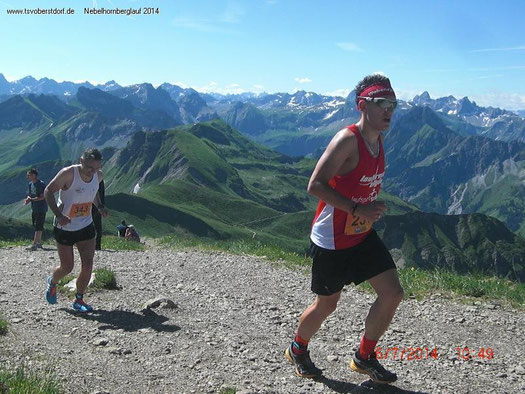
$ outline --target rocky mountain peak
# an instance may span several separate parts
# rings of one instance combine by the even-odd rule
[[[475,102],[471,102],[468,98],[469,97],[464,97],[458,101],[457,105],[458,109],[457,108],[457,113],[462,115],[473,114],[479,112],[479,108],[476,104]]]
[[[430,94],[426,91],[424,91],[421,95],[417,95],[413,98],[412,102],[416,104],[417,105],[422,105],[431,101],[431,99]]]
[[[98,86],[102,89],[100,90],[109,91],[115,90],[121,88],[121,87],[115,80],[111,80],[102,85]]]

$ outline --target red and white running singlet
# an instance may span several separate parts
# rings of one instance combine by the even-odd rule
[[[355,124],[346,128],[357,137],[358,144],[359,160],[356,168],[344,175],[335,175],[329,182],[330,186],[345,197],[360,205],[365,205],[376,200],[380,190],[383,177],[385,164],[383,146],[379,140],[379,154],[375,158],[370,154],[356,125]],[[320,247],[333,250],[349,248],[362,242],[372,230],[372,222],[351,214],[327,204],[320,199],[312,225],[311,234],[311,239],[313,243]]]

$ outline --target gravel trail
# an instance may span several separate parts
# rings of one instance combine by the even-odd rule
[[[145,251],[99,251],[95,257],[95,268],[109,268],[115,272],[121,289],[87,294],[85,299],[97,309],[91,314],[77,314],[70,309],[71,301],[60,295],[58,305],[47,305],[44,296],[45,278],[59,260],[54,246],[47,246],[45,251],[31,252],[22,247],[0,248],[0,313],[10,323],[8,335],[0,337],[0,365],[13,366],[23,364],[36,372],[51,368],[67,393],[219,393],[227,388],[234,388],[238,394],[261,393],[525,393],[524,330],[525,317],[523,312],[498,304],[476,303],[464,304],[436,296],[420,301],[410,299],[402,302],[391,326],[378,345],[382,347],[422,348],[421,360],[394,360],[391,354],[383,363],[398,374],[399,380],[393,385],[379,385],[348,369],[348,362],[357,345],[363,330],[364,319],[374,296],[349,287],[344,291],[337,310],[324,324],[310,346],[313,361],[326,373],[319,381],[301,379],[295,376],[283,353],[293,336],[300,313],[314,298],[309,289],[309,273],[303,269],[291,269],[253,256],[235,256],[220,252],[176,251],[152,247]],[[464,360],[456,354],[458,348],[468,347],[477,354],[481,348],[493,348],[494,358]],[[176,304],[175,308],[160,307],[143,312],[145,301],[165,296]],[[425,348],[438,350],[438,359],[426,357]]]

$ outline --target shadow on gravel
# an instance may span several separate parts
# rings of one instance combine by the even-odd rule
[[[40,251],[57,251],[57,247],[47,246],[46,247],[42,247],[39,249],[35,250],[31,250],[31,248],[29,247],[25,248],[26,251],[32,252],[34,252],[30,254],[37,253]]]
[[[353,383],[331,379],[324,376],[315,380],[325,385],[332,390],[338,393],[367,394],[380,394],[378,393],[387,394],[427,394],[429,393],[405,390],[390,384],[382,384],[376,383],[371,380],[368,380],[358,385]]]
[[[95,321],[106,324],[98,328],[102,330],[110,329],[108,330],[122,329],[125,331],[131,332],[146,328],[150,328],[158,332],[174,332],[180,330],[179,326],[171,324],[162,324],[169,320],[167,317],[155,313],[151,311],[146,315],[129,311],[117,310],[109,311],[101,309],[94,310],[90,313],[80,313],[64,308],[61,310],[63,310],[71,315],[88,320]]]

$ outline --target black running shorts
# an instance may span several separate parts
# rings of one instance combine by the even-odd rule
[[[32,222],[33,226],[35,229],[35,231],[43,231],[44,229],[44,224],[45,220],[46,212],[32,212]]]
[[[94,226],[92,222],[91,224],[79,230],[75,231],[67,231],[54,227],[54,234],[56,242],[60,244],[68,246],[72,246],[78,242],[94,239],[96,234]]]
[[[313,259],[311,288],[313,292],[319,295],[331,295],[340,291],[344,286],[354,282],[356,285],[390,269],[397,268],[387,248],[374,230],[372,231],[362,243],[350,248],[339,250],[324,249],[312,243],[310,253]]]

